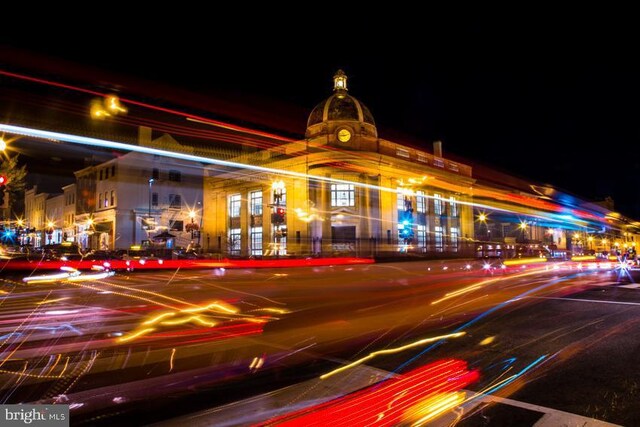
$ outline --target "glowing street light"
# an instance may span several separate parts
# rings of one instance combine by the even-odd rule
[[[7,147],[7,145],[6,141],[2,138],[0,138],[0,151],[5,151],[5,150]]]

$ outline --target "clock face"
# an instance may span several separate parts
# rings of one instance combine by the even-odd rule
[[[338,133],[338,137],[339,141],[344,142],[348,142],[351,138],[351,133],[349,130],[345,129],[341,129]]]

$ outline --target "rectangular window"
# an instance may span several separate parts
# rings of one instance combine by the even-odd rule
[[[458,172],[459,170],[459,168],[457,164],[455,163],[450,163],[449,165],[449,169],[455,172]]]
[[[253,216],[261,216],[263,212],[262,199],[262,191],[253,191],[249,193],[250,199],[250,214]]]
[[[331,207],[351,206],[349,207],[355,206],[355,186],[352,184],[331,184]]]
[[[99,180],[102,180],[103,178],[103,172],[102,168],[99,172]]]
[[[404,195],[402,192],[398,192],[397,195],[397,207],[398,211],[404,211],[405,208],[404,203]]]
[[[181,196],[182,195],[174,194],[170,194],[169,196],[170,204],[170,208],[180,208],[182,207]]]
[[[109,178],[109,168],[106,168],[105,171],[105,180]]]
[[[425,194],[424,191],[417,191],[416,194],[417,208],[417,212],[420,213],[426,213],[427,211],[427,199]]]
[[[419,153],[417,155],[417,160],[418,162],[427,163],[428,161],[427,156],[425,154]]]
[[[157,168],[153,168],[152,173],[152,179],[157,180],[159,180],[159,169]]]
[[[115,204],[115,191],[113,190],[111,190],[110,197],[111,206],[114,206]]]
[[[173,231],[177,231],[182,232],[184,229],[184,221],[182,220],[176,220],[172,222],[170,222],[170,230]]]
[[[229,243],[229,253],[232,255],[240,255],[241,251],[241,232],[240,228],[233,228],[229,230],[229,237],[228,235],[229,240],[228,245]]]
[[[250,232],[251,251],[251,255],[256,256],[262,256],[263,253],[262,248],[262,235],[263,237],[262,227],[251,227]]]
[[[450,197],[450,216],[454,217],[458,217],[459,216],[458,205],[456,201],[455,197]]]
[[[105,208],[110,206],[109,201],[109,196],[108,192],[105,192],[104,195],[104,206]]]
[[[115,165],[112,165],[111,168],[111,176],[114,177],[115,177]]]
[[[434,227],[434,234],[435,248],[436,252],[443,252],[444,247],[443,246],[443,230],[441,226],[438,226]]]
[[[450,230],[450,244],[452,252],[457,252],[458,250],[459,235],[459,231],[457,227],[451,227]]]
[[[398,147],[396,153],[398,157],[409,158],[410,158],[410,153],[408,150],[401,148]]]
[[[102,208],[102,193],[99,193],[98,196],[98,208]]]
[[[426,236],[426,226],[424,225],[417,225],[417,243],[418,247],[421,253],[426,251],[426,245],[427,241]]]
[[[440,167],[442,168],[444,167],[444,163],[443,159],[437,158],[435,158],[434,161],[434,166]]]
[[[239,218],[240,216],[241,204],[241,195],[239,194],[235,194],[237,195],[233,195],[229,196],[229,217],[232,218]]]
[[[151,200],[152,206],[156,207],[158,206],[159,198],[159,197],[157,192],[153,192],[155,193],[152,193],[152,202]]]
[[[440,216],[444,214],[443,204],[442,197],[440,194],[436,193],[434,195],[434,212],[436,216]]]
[[[181,182],[181,172],[178,170],[171,170],[169,171],[169,175],[168,177],[169,181],[177,182]]]

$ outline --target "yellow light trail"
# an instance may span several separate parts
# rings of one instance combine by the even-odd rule
[[[418,407],[411,413],[407,414],[412,418],[416,416],[422,417],[411,424],[411,426],[421,426],[430,421],[461,404],[465,401],[466,396],[465,392],[458,391],[458,392],[443,393],[427,399],[417,405]]]
[[[164,321],[159,324],[164,325],[179,325],[187,323],[194,322],[202,324],[202,325],[212,327],[216,325],[216,323],[207,321],[203,319],[199,316],[191,316],[186,318]]]
[[[35,303],[36,305],[40,305],[49,304],[62,301],[69,299],[71,299],[68,297],[65,297],[56,299],[48,300],[47,300]]]
[[[218,309],[225,312],[232,314],[236,314],[240,310],[228,304],[225,304],[217,301],[215,302],[203,307],[202,306],[181,310],[184,312],[199,312],[209,310],[214,311],[214,309]]]
[[[509,260],[504,260],[503,264],[508,266],[519,265],[523,265],[535,263],[542,263],[547,262],[547,258],[534,257],[530,257],[532,258],[525,258]]]
[[[166,317],[174,316],[177,313],[172,312],[168,312],[159,315],[153,318],[142,323],[144,325],[153,324],[162,319]]]
[[[532,269],[532,270],[516,274],[489,279],[476,283],[455,291],[445,294],[445,296],[437,300],[431,302],[431,306],[447,300],[475,290],[492,283],[509,279],[510,280],[516,278],[524,277],[530,275],[537,274],[541,271],[538,269]],[[543,259],[545,261],[547,260]]]
[[[142,330],[141,330],[128,336],[124,336],[119,338],[118,341],[120,342],[124,342],[132,340],[138,337],[149,333],[155,330],[155,328],[147,328]]]
[[[368,355],[349,364],[322,375],[321,374],[320,379],[325,379],[344,371],[359,365],[379,355],[392,354],[404,351],[404,350],[432,342],[452,338],[456,338],[465,335],[467,332],[458,332],[450,334],[433,337],[422,339],[406,345],[399,347],[372,352]]]
[[[596,257],[591,255],[587,255],[583,256],[575,256],[571,258],[571,261],[595,261],[596,259]]]
[[[174,366],[174,357],[176,352],[176,348],[173,348],[171,353],[170,360],[170,373],[173,370]]]

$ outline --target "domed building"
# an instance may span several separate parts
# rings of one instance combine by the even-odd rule
[[[443,158],[441,142],[434,143],[434,152],[430,153],[380,138],[371,111],[360,101],[348,92],[347,75],[340,69],[333,77],[333,93],[310,112],[304,140],[275,144],[270,148],[244,154],[231,160],[248,166],[243,170],[224,170],[212,167],[205,172],[204,201],[204,233],[215,238],[208,249],[226,255],[250,256],[317,255],[325,256],[336,255],[370,256],[409,252],[419,254],[463,254],[474,249],[466,243],[473,240],[474,220],[471,205],[472,170],[470,166]]]

